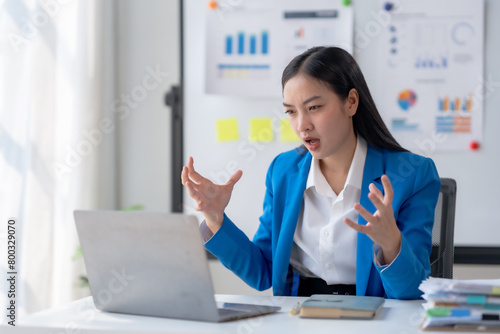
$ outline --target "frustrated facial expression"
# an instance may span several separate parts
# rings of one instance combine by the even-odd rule
[[[318,159],[325,159],[343,151],[352,144],[352,140],[356,140],[353,128],[352,117],[356,112],[358,103],[358,95],[356,89],[351,89],[348,98],[344,101],[325,83],[302,74],[300,74],[288,80],[283,90],[285,113],[288,115],[291,127],[314,157]]]

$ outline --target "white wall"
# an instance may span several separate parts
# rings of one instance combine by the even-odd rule
[[[481,265],[459,264],[455,264],[453,267],[453,278],[456,279],[500,279],[500,265]]]
[[[179,17],[179,0],[117,0],[116,57],[117,86],[115,95],[121,108],[117,120],[118,128],[117,163],[118,167],[116,173],[118,188],[117,208],[122,208],[132,205],[143,204],[146,210],[170,211],[171,196],[170,163],[171,148],[170,109],[164,103],[164,96],[171,86],[179,83],[180,69],[179,52],[180,48]],[[155,80],[149,72],[157,69],[165,74]]]

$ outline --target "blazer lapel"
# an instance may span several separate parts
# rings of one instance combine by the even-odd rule
[[[284,228],[293,234],[295,231],[297,222],[302,204],[304,192],[307,180],[312,157],[308,152],[307,155],[304,159],[297,164],[298,169],[297,170],[296,175],[292,175],[289,179],[291,183],[288,185],[289,189],[287,196],[283,221],[284,223],[282,229]]]
[[[281,195],[286,197],[286,202],[283,213],[283,217],[278,244],[276,248],[276,259],[279,259],[277,265],[275,274],[284,275],[282,278],[284,279],[288,271],[290,257],[293,239],[302,203],[304,191],[307,179],[312,157],[309,153],[303,153],[308,155],[297,164],[297,169],[291,173],[288,179],[289,181],[286,191],[282,192]]]
[[[362,186],[360,198],[360,204],[369,211],[373,213],[377,210],[368,197],[369,191],[369,184],[374,182],[379,190],[381,186],[380,179],[384,172],[383,169],[383,164],[382,153],[368,145],[367,155],[364,168]],[[358,232],[357,247],[356,274],[356,293],[359,295],[365,295],[372,266],[373,260],[373,242],[366,234]],[[359,214],[358,220],[358,224],[363,225],[367,224],[366,220]]]

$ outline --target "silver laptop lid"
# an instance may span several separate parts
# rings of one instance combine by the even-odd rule
[[[196,320],[217,321],[218,315],[204,247],[196,216],[171,213],[100,211],[84,211],[76,210],[74,215],[92,295],[97,308],[103,311]]]

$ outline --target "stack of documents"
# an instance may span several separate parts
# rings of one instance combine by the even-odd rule
[[[500,332],[500,280],[457,280],[437,278],[431,277],[421,283],[419,289],[424,292],[423,298],[427,301],[423,305],[426,311],[426,315],[423,323],[421,327],[424,330],[446,330]]]

